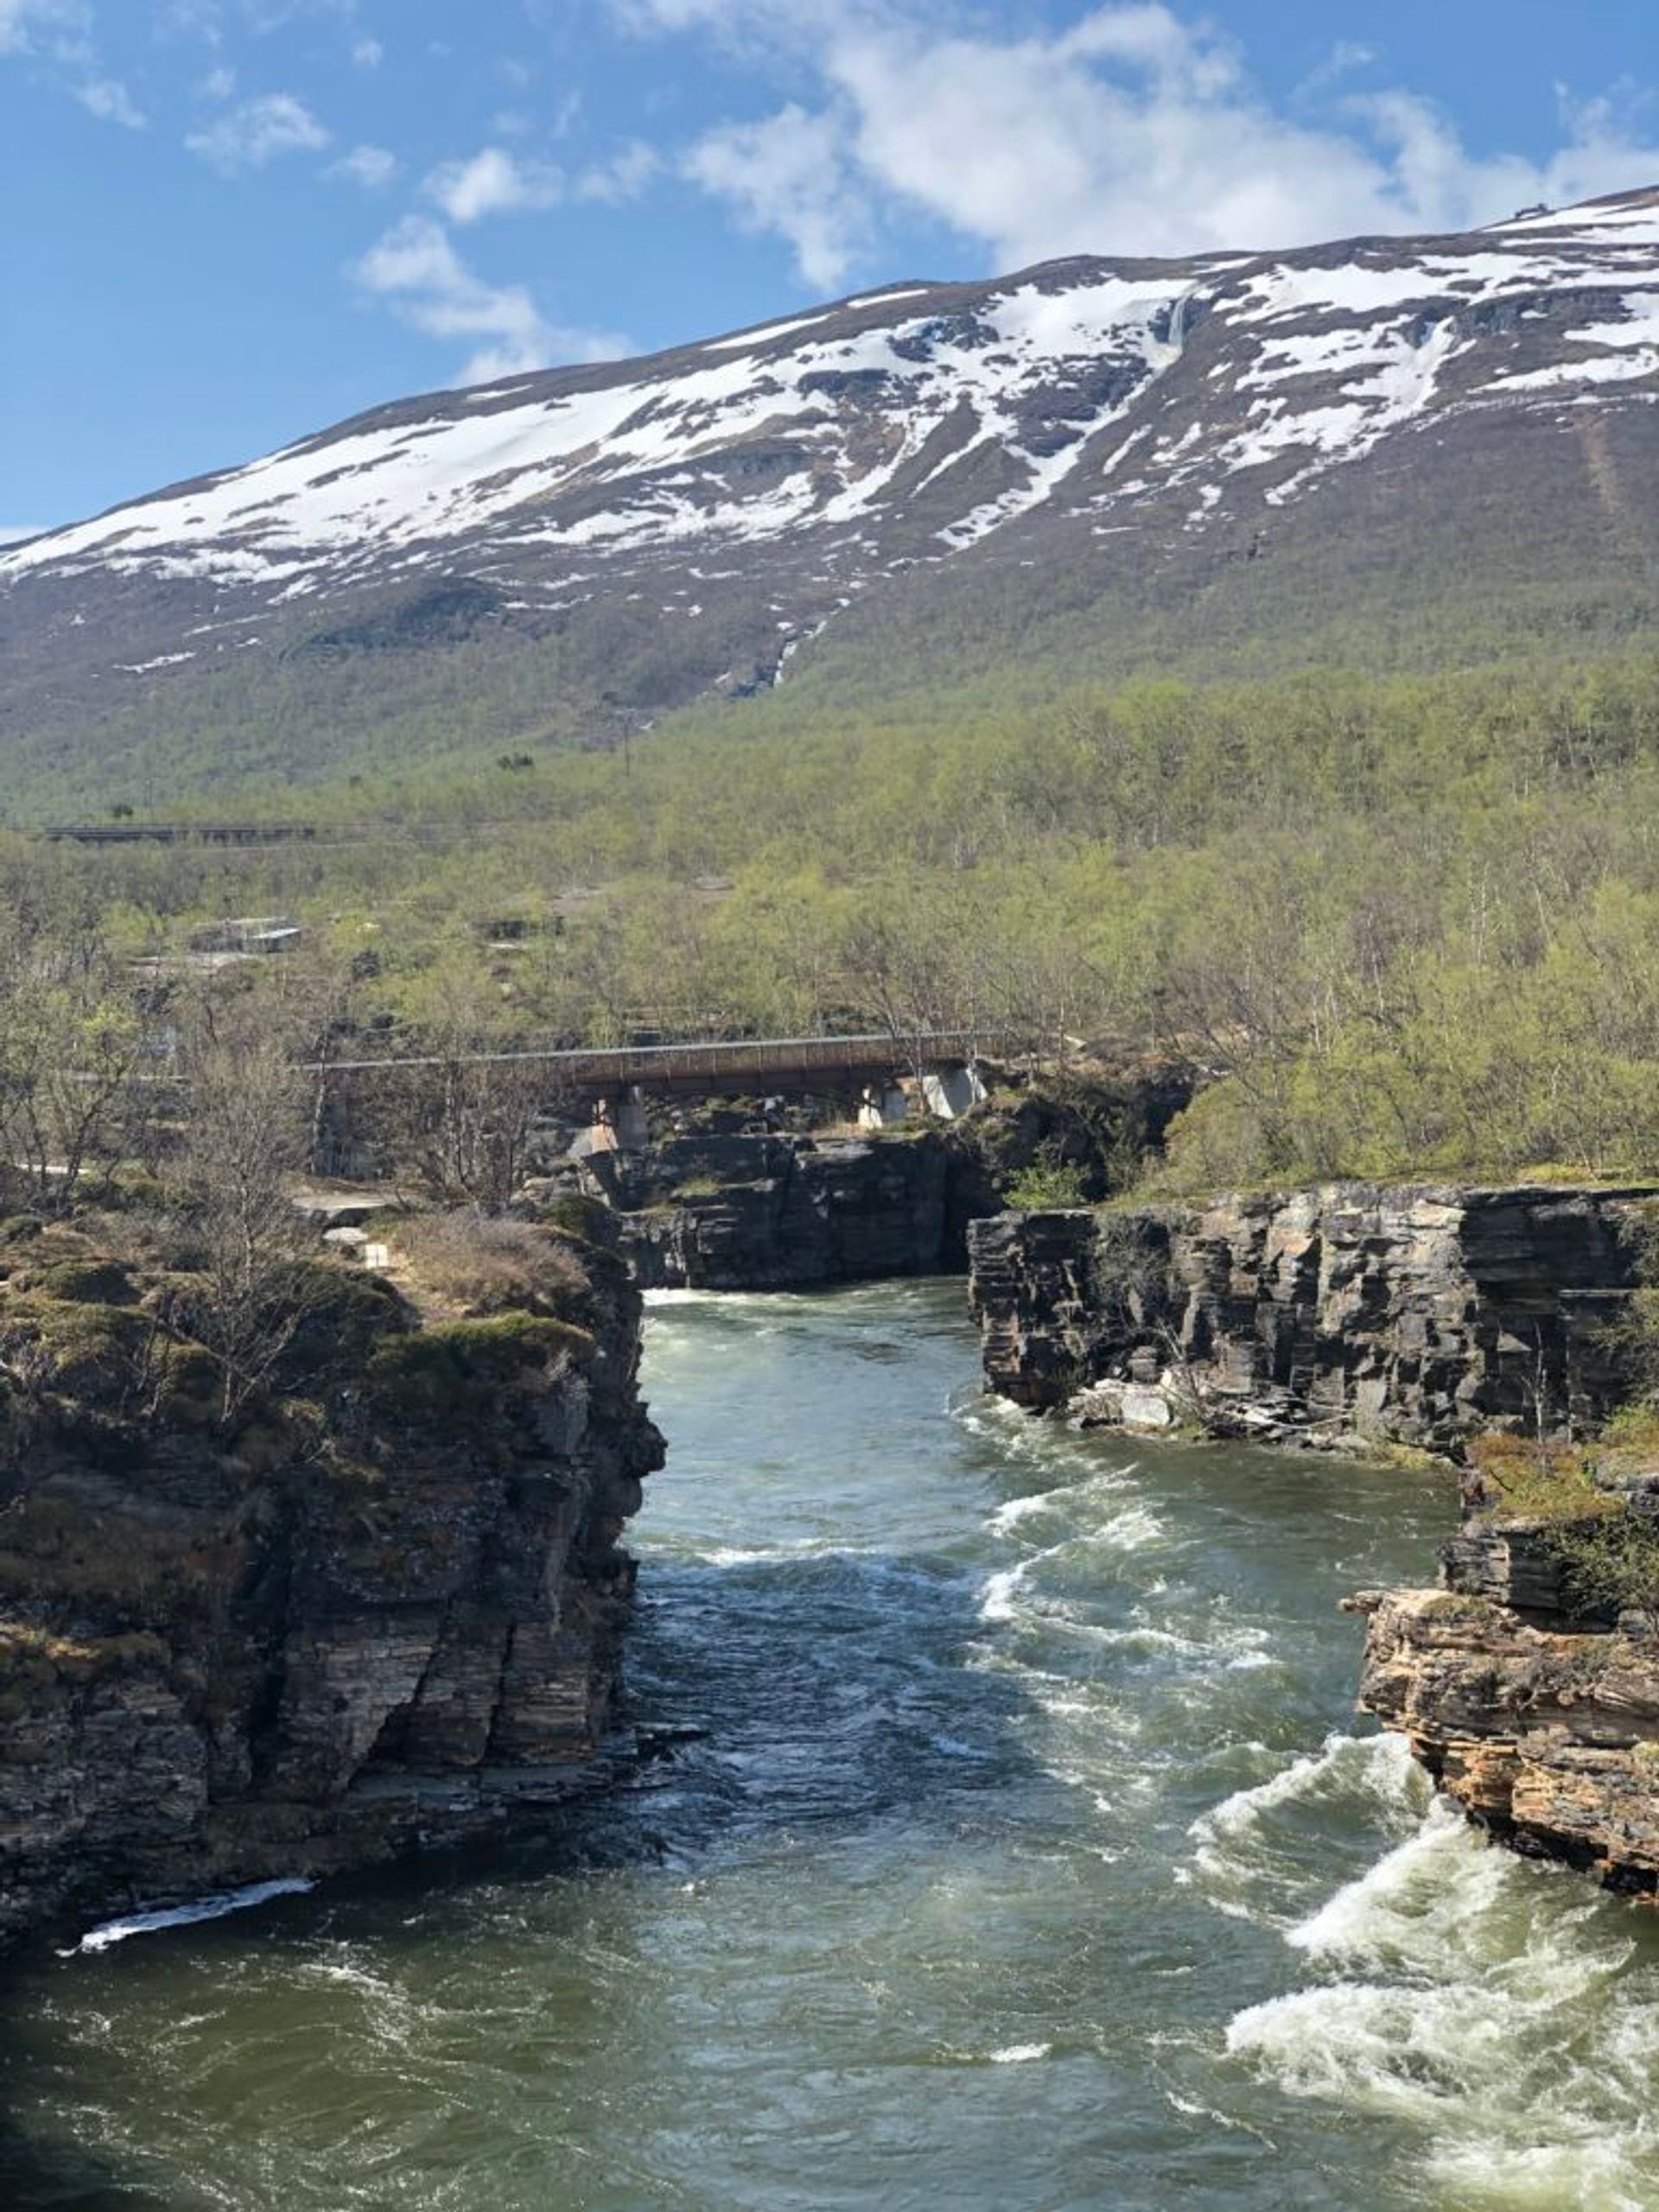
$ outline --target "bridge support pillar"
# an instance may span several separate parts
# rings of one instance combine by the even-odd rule
[[[966,1065],[924,1074],[921,1084],[923,1101],[928,1113],[936,1120],[948,1122],[957,1120],[983,1102],[988,1093],[976,1067]]]
[[[909,1099],[903,1087],[895,1082],[865,1086],[856,1116],[859,1128],[874,1130],[902,1123],[908,1116]]]
[[[645,1094],[639,1085],[630,1085],[615,1094],[595,1100],[591,1132],[591,1147],[594,1152],[609,1151],[639,1152],[645,1149],[649,1141],[648,1113]]]

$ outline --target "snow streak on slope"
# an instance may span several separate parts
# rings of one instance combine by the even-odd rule
[[[1221,386],[1205,413],[1141,442],[1134,491],[1196,486],[1207,494],[1204,514],[1241,474],[1267,472],[1256,486],[1268,505],[1283,505],[1326,466],[1363,459],[1388,434],[1480,401],[1536,393],[1594,397],[1601,386],[1655,379],[1655,295],[1633,289],[1659,275],[1659,195],[1642,194],[1634,201],[1518,220],[1462,241],[1365,242],[1338,259],[1321,251],[1256,263],[1216,293],[1211,314],[1226,334],[1227,350],[1211,378]],[[1466,378],[1463,365],[1490,366],[1497,373]],[[1552,357],[1535,366],[1541,347]]]
[[[834,311],[710,344],[622,380],[548,392],[546,377],[461,396],[433,413],[312,439],[247,467],[38,540],[0,574],[95,563],[174,575],[288,579],[317,561],[347,571],[393,550],[499,527],[512,543],[569,547],[664,544],[693,537],[765,537],[804,519],[852,523],[876,504],[898,472],[957,416],[948,462],[995,442],[1022,465],[1037,497],[1056,479],[1055,456],[1028,454],[1022,444],[1027,402],[1070,368],[1116,361],[1135,389],[1175,353],[1152,334],[1173,296],[1142,283],[1102,276],[1057,293],[1032,283],[985,298],[976,312],[883,321],[890,299],[848,315]],[[799,448],[779,481],[753,491],[724,467],[781,439]],[[1115,408],[1101,407],[1068,422],[1065,445],[1071,449]],[[870,418],[868,451],[849,451],[849,414]],[[1017,511],[1017,492],[998,511]]]
[[[466,579],[501,620],[554,620],[588,601],[639,598],[662,613],[701,618],[721,578],[779,641],[755,656],[760,681],[862,590],[914,563],[986,558],[1074,515],[1133,562],[1142,546],[1283,509],[1324,473],[1362,461],[1386,440],[1498,412],[1643,405],[1659,396],[1659,191],[1554,213],[1534,213],[1459,238],[1363,240],[1294,253],[1217,255],[1179,263],[1065,260],[990,284],[901,285],[639,362],[540,374],[391,405],[245,467],[169,490],[0,554],[0,594],[59,667],[96,652],[111,585],[126,588],[124,643],[99,664],[123,682],[189,683],[187,658],[239,650],[274,607],[285,622],[360,588]],[[49,633],[21,597],[37,582],[52,586]]]

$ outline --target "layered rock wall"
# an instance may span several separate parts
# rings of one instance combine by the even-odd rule
[[[1160,1373],[1191,1399],[1327,1441],[1346,1432],[1444,1452],[1493,1422],[1519,1427],[1596,1421],[1622,1395],[1626,1382],[1608,1328],[1633,1289],[1651,1189],[1383,1187],[1344,1183],[1290,1194],[1230,1198],[1197,1206],[1016,1214],[973,1224],[969,1233],[972,1304],[982,1328],[984,1370],[992,1389],[1038,1410],[1058,1407],[1103,1379]]]
[[[70,1306],[41,1296],[16,1268],[0,1295],[0,1940],[45,1922],[270,1878],[357,1866],[418,1842],[479,1834],[589,1783],[607,1756],[632,1564],[618,1541],[662,1446],[638,1398],[639,1300],[615,1255],[589,1250],[576,1274],[566,1253],[557,1273],[567,1320],[530,1312],[423,1322],[385,1285],[357,1284],[289,1380],[315,1396],[264,1395],[227,1425],[199,1357],[168,1342],[158,1361],[151,1288],[130,1282],[117,1305]]]
[[[1631,1612],[1600,1619],[1573,1603],[1562,1572],[1557,1527],[1517,1517],[1470,1527],[1444,1549],[1440,1588],[1362,1594],[1350,1606],[1369,1615],[1360,1704],[1401,1733],[1440,1788],[1501,1840],[1527,1853],[1562,1860],[1627,1893],[1659,1891],[1659,1639],[1652,1617]]]
[[[729,1135],[679,1139],[610,1166],[614,1201],[622,1208],[621,1240],[638,1281],[644,1287],[750,1290],[804,1287],[944,1271],[960,1260],[970,1160],[938,1133],[923,1132],[912,1138],[879,1140]]]

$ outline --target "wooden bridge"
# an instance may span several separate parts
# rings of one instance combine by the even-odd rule
[[[982,1058],[1020,1049],[1007,1035],[952,1029],[897,1035],[888,1033],[766,1039],[709,1039],[613,1047],[524,1049],[501,1052],[368,1058],[336,1058],[307,1064],[306,1072],[323,1076],[387,1076],[399,1071],[437,1071],[452,1065],[519,1067],[544,1072],[550,1096],[600,1097],[637,1088],[661,1095],[710,1095],[759,1090],[786,1091],[858,1078],[872,1081],[972,1065]]]

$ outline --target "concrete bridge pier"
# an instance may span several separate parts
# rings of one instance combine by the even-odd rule
[[[944,1065],[904,1082],[888,1079],[864,1086],[855,1114],[859,1127],[874,1131],[903,1123],[918,1108],[933,1122],[951,1122],[960,1118],[985,1099],[986,1089],[976,1068],[969,1063]]]
[[[866,1085],[861,1093],[856,1116],[857,1125],[860,1128],[874,1131],[904,1123],[910,1112],[910,1096],[902,1085],[895,1081]]]
[[[649,1141],[649,1122],[645,1092],[639,1085],[634,1084],[595,1099],[591,1133],[593,1151],[638,1152],[646,1149]]]

